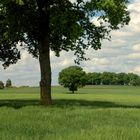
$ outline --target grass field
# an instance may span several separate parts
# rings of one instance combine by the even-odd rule
[[[0,90],[0,140],[65,140],[140,140],[140,87],[102,86],[88,86],[76,92],[76,94],[72,94],[62,87],[57,86],[52,88],[52,94],[54,102],[53,106],[47,108],[39,105],[39,88],[24,88],[10,89]]]

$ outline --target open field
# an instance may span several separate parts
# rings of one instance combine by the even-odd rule
[[[0,90],[0,140],[12,140],[10,139],[19,140],[139,140],[140,138],[140,87],[104,86],[88,86],[76,92],[76,94],[71,94],[65,89],[57,86],[52,88],[54,102],[54,106],[46,108],[39,105],[39,88],[24,88],[10,89]]]

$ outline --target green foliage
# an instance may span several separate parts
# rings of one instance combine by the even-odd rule
[[[128,73],[128,75],[130,83],[128,84],[135,86],[139,85],[140,87],[140,76],[136,75],[138,74]]]
[[[4,84],[1,80],[0,83],[0,89],[4,89]]]
[[[109,85],[111,80],[112,80],[112,74],[108,72],[103,72],[101,76],[101,83],[104,85]]]
[[[64,86],[65,87],[70,88],[68,89],[74,93],[75,90],[76,92],[78,88],[85,86],[86,80],[86,74],[81,67],[77,66],[70,66],[70,67],[63,69],[59,74],[59,79],[58,77],[59,81],[59,84]]]
[[[6,82],[6,85],[4,85],[8,88],[12,87],[12,82],[9,78]]]
[[[16,0],[16,3],[20,5],[24,5],[24,4],[23,0]]]
[[[87,80],[86,84],[89,85],[99,85],[101,82],[101,73],[94,72],[92,73],[88,73],[87,76]]]
[[[82,60],[86,60],[85,56],[85,49],[92,48],[96,50],[101,48],[101,44],[103,39],[109,39],[109,31],[113,29],[117,29],[129,23],[129,13],[126,6],[129,1],[123,0],[118,1],[114,0],[99,0],[101,1],[93,0],[89,1],[79,0],[73,3],[68,0],[54,0],[50,1],[38,0],[0,0],[0,57],[0,61],[3,61],[5,67],[17,62],[20,58],[20,54],[16,44],[20,42],[22,47],[26,47],[32,55],[37,58],[39,54],[40,46],[40,42],[47,37],[49,41],[49,48],[56,53],[56,56],[59,56],[60,51],[64,50],[67,51],[73,51],[77,57],[76,61],[77,63]],[[100,22],[100,26],[94,25],[94,17],[98,18]]]
[[[98,73],[94,72],[92,73],[88,73],[87,76],[87,80],[86,84],[89,85],[127,85],[136,86],[140,86],[140,76],[136,74],[130,73],[126,74],[128,73],[118,73],[108,72]]]

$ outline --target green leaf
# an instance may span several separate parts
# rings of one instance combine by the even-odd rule
[[[23,0],[16,0],[16,3],[20,5],[24,5],[24,4]]]
[[[8,36],[8,32],[6,32],[3,34],[4,38],[6,38],[7,40]]]

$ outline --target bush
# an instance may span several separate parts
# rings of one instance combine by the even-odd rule
[[[1,80],[0,83],[0,89],[4,89],[4,84]]]
[[[6,85],[4,85],[8,88],[12,87],[12,82],[9,78],[6,82]]]

